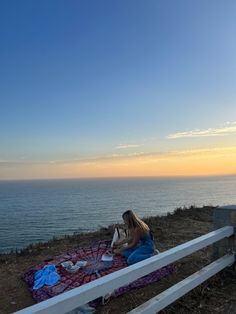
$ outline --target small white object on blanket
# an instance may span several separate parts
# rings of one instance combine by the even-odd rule
[[[62,262],[61,265],[63,267],[69,272],[76,272],[82,267],[86,266],[87,262],[88,261],[77,261],[75,265],[70,261],[65,261],[67,262]]]
[[[104,261],[113,261],[113,255],[111,254],[105,254],[107,253],[103,254],[101,260]]]

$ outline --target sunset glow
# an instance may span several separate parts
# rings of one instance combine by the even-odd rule
[[[179,151],[160,154],[143,154],[132,156],[100,157],[96,159],[77,161],[56,161],[48,163],[39,162],[30,164],[29,163],[21,164],[12,163],[1,170],[2,177],[13,179],[52,178],[78,178],[101,177],[133,177],[140,176],[188,176],[211,175],[221,175],[236,174],[236,146],[234,147],[227,147],[219,149],[205,150]]]
[[[236,174],[236,43],[235,39],[236,23],[235,15],[236,1],[184,1],[172,1],[170,5],[164,1],[76,1],[51,1],[43,3],[39,1],[6,1],[1,4],[0,17],[1,48],[0,55],[0,101],[1,105],[0,126],[0,180],[28,179],[160,176],[191,176]]]

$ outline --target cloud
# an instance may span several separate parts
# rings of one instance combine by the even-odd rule
[[[83,158],[79,158],[55,160],[17,160],[0,160],[0,167],[8,167],[31,166],[49,166],[70,165],[94,165],[109,162],[116,162],[128,160],[141,160],[145,161],[149,160],[155,160],[172,159],[179,158],[205,156],[210,154],[215,156],[228,155],[236,155],[236,146],[231,146],[229,147],[217,147],[197,149],[184,150],[180,150],[153,152],[136,152],[124,154],[117,154],[105,155]]]
[[[74,159],[58,160],[52,160],[48,162],[51,164],[67,164],[72,163],[91,164],[99,162],[103,162],[115,160],[120,160],[128,158],[140,156],[144,155],[144,153],[142,152],[133,152],[135,153],[123,154],[114,154],[97,156],[91,157]]]
[[[116,146],[115,149],[123,149],[132,148],[136,148],[141,146],[143,145],[137,144],[120,144]]]
[[[25,161],[20,159],[21,160],[1,160],[0,158],[0,166],[9,166],[21,164],[25,164],[26,163]]]
[[[220,136],[224,136],[229,135],[236,134],[236,122],[226,122],[223,127],[217,128],[212,128],[200,130],[201,129],[196,129],[191,131],[181,132],[174,133],[167,136],[168,139],[187,138],[194,137],[201,137]]]
[[[212,154],[214,155],[236,154],[236,146],[232,146],[228,147],[217,147],[197,149],[183,150],[164,151],[160,152],[135,152],[127,154],[116,154],[90,157],[81,159],[61,160],[54,161],[53,163],[58,164],[68,164],[72,163],[85,164],[93,164],[107,162],[127,160],[134,159],[141,159],[145,160],[150,158],[158,160],[170,158],[179,158]]]
[[[200,149],[182,150],[178,151],[174,151],[164,154],[164,156],[180,157],[184,157],[199,156],[209,155],[209,154],[217,156],[224,155],[235,155],[236,153],[236,146],[232,146],[228,147],[216,147]]]

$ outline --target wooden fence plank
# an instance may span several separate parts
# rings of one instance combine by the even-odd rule
[[[74,289],[32,306],[14,313],[17,314],[64,314],[90,301],[109,293],[118,288],[127,284],[177,260],[193,253],[223,238],[231,236],[234,232],[234,228],[231,226],[226,226],[192,240],[145,260],[93,281],[80,287]]]
[[[193,289],[217,273],[226,267],[234,263],[235,259],[234,254],[226,255],[210,264],[180,282],[161,293],[128,313],[131,314],[153,314],[157,313],[164,308]]]

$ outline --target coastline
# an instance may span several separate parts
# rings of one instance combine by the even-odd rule
[[[46,242],[55,237],[62,237],[66,234],[71,236],[75,232],[92,232],[98,230],[101,226],[106,227],[110,224],[120,221],[122,212],[132,207],[139,216],[164,215],[178,207],[190,206],[194,204],[199,207],[206,205],[212,206],[232,204],[236,203],[235,189],[236,177],[230,178],[221,177],[215,180],[209,177],[204,179],[193,179],[159,180],[155,178],[149,179],[126,179],[92,180],[88,181],[74,180],[43,181],[5,184],[1,185],[0,220],[0,253],[4,253],[22,249],[31,243]]]
[[[25,283],[22,281],[21,276],[25,271],[52,256],[58,255],[79,246],[86,246],[97,240],[107,239],[111,239],[113,232],[113,227],[109,226],[94,232],[76,234],[58,239],[53,239],[45,243],[38,243],[27,247],[16,253],[12,253],[0,254],[0,287],[2,292],[0,298],[0,314],[5,314],[14,312],[35,303],[31,296]],[[172,213],[165,216],[160,216],[144,218],[150,227],[154,234],[157,247],[161,252],[202,235],[213,230],[213,222],[212,220],[213,208],[208,206],[197,208],[192,206],[188,208],[177,209]],[[236,287],[236,277],[224,275],[231,270],[226,270],[195,289],[187,295],[165,309],[164,313],[234,313],[229,311],[230,308],[236,309],[236,292],[232,297],[232,292]],[[177,269],[176,273],[163,279],[159,282],[152,284],[141,289],[133,290],[125,295],[111,300],[108,304],[98,308],[97,313],[125,313],[141,304],[177,282],[192,274],[210,262],[211,258],[211,248],[209,247],[183,259],[176,263]],[[224,285],[222,286],[222,278],[224,278]]]

